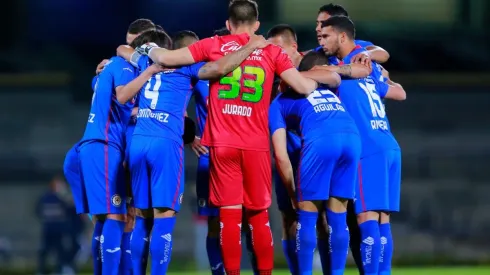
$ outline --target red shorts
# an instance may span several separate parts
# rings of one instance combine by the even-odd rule
[[[227,147],[210,147],[210,203],[217,207],[237,205],[242,205],[248,209],[255,210],[260,210],[267,209],[271,204],[272,181],[271,168],[271,157],[269,151],[255,151],[245,150]]]

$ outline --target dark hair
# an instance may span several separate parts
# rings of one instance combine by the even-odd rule
[[[157,30],[164,31],[163,27],[160,25],[155,25],[155,29]]]
[[[220,36],[230,35],[232,33],[225,27],[222,28],[214,31],[213,35]]]
[[[267,39],[281,35],[284,38],[297,42],[297,36],[295,31],[290,25],[284,24],[279,24],[270,29],[267,34]]]
[[[314,66],[321,65],[329,65],[328,58],[324,53],[322,53],[314,51],[311,51],[305,55],[299,65],[298,70],[301,71],[307,71],[314,67]]]
[[[258,7],[257,3],[253,0],[232,0],[229,5],[228,11],[229,15],[229,20],[233,25],[250,24],[255,23],[258,19],[259,12],[258,11]]]
[[[128,33],[135,35],[138,34],[142,33],[142,32],[150,30],[155,29],[155,25],[152,21],[148,19],[141,18],[134,21],[129,25],[128,29]]]
[[[349,17],[343,16],[333,16],[328,19],[329,20],[322,21],[322,28],[330,26],[336,30],[338,32],[345,32],[350,39],[355,39],[356,30],[353,22]]]
[[[149,30],[151,31],[146,31],[141,34],[136,38],[133,41],[130,45],[133,48],[135,48],[142,45],[146,43],[152,42],[158,45],[159,47],[168,49],[172,49],[172,40],[168,34],[163,31],[157,30]]]
[[[189,30],[179,31],[176,35],[173,36],[173,45],[174,49],[179,49],[185,47],[186,47],[190,44],[189,41],[190,39],[194,40],[199,40],[199,37],[193,32]]]
[[[320,8],[318,12],[319,14],[322,13],[326,13],[330,15],[331,16],[349,16],[347,10],[346,12],[345,8],[340,5],[331,3],[320,7]]]

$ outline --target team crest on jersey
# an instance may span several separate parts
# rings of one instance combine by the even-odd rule
[[[118,194],[114,194],[116,195],[113,195],[111,199],[111,203],[116,207],[117,207],[121,206],[122,200],[122,199]]]
[[[181,194],[179,198],[179,204],[182,204],[183,202],[183,194]]]
[[[205,207],[206,205],[206,200],[201,198],[202,199],[199,199],[198,203],[199,207]]]

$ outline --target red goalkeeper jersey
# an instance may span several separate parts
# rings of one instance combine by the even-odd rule
[[[278,46],[270,45],[263,49],[257,49],[236,69],[218,81],[210,82],[208,109],[208,116],[202,141],[203,145],[230,147],[247,150],[270,151],[269,139],[268,116],[272,87],[275,74],[279,75],[283,72],[294,67],[288,55]],[[248,33],[239,35],[217,36],[199,41],[189,47],[195,62],[208,61],[215,61],[224,56],[238,50],[250,40]]]

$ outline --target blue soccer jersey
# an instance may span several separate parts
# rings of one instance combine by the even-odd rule
[[[294,93],[289,92],[280,94],[271,104],[269,112],[271,135],[277,130],[283,128],[287,130],[297,132],[301,139],[301,151],[297,174],[296,187],[298,201],[311,200],[326,200],[330,196],[346,198],[352,198],[354,194],[354,185],[358,160],[360,152],[360,145],[357,128],[355,124],[336,95],[331,90],[321,89],[315,91],[307,97]]]
[[[385,96],[389,87],[386,83],[379,81],[381,74],[378,66],[373,66],[373,71],[369,77],[361,79],[347,79],[343,80],[338,90],[339,97],[356,123],[362,139],[362,148],[363,146],[362,156],[364,156],[389,149],[399,149],[399,146],[389,128],[388,120],[382,100]],[[343,59],[344,64],[349,64],[352,57],[365,49],[356,47],[356,49]]]
[[[371,75],[363,79],[343,80],[338,90],[340,98],[358,126],[362,143],[362,152],[359,167],[359,175],[356,185],[356,200],[354,205],[356,213],[371,211],[399,211],[401,172],[401,154],[399,145],[390,130],[389,124],[384,105],[382,101],[389,89],[389,85],[383,81],[381,67],[374,63]],[[350,63],[351,57],[365,49],[357,48],[342,60],[346,64]]]
[[[138,121],[134,130],[130,152],[130,169],[132,181],[134,203],[136,208],[145,209],[159,207],[164,207],[179,211],[182,202],[184,187],[184,158],[182,137],[184,130],[184,115],[190,98],[192,94],[191,85],[198,80],[198,71],[203,64],[196,64],[175,69],[169,69],[154,75],[140,91],[139,102]],[[144,70],[151,65],[151,60],[146,56],[141,56],[138,63],[139,70]]]
[[[120,57],[112,57],[106,65],[104,69],[95,79],[94,90],[91,107],[85,132],[82,138],[82,142],[92,140],[97,140],[107,142],[119,147],[122,150],[125,144],[125,133],[131,114],[131,110],[135,102],[134,100],[122,105],[116,100],[115,88],[119,86],[124,86],[135,78],[137,74],[133,66]]]
[[[207,104],[209,93],[209,81],[200,80],[193,84],[193,95],[195,100],[196,106],[196,113],[198,125],[199,134],[202,136],[204,129],[208,112],[207,108]]]
[[[125,136],[126,130],[134,103],[134,100],[125,104],[120,104],[116,98],[116,88],[127,84],[137,76],[135,69],[121,57],[113,57],[106,65],[102,72],[95,78],[94,91],[90,113],[84,135],[78,147],[78,155],[80,167],[80,172],[82,176],[83,189],[86,194],[90,214],[122,214],[126,211],[124,202],[126,191],[124,180],[124,174],[122,165],[124,158]]]

